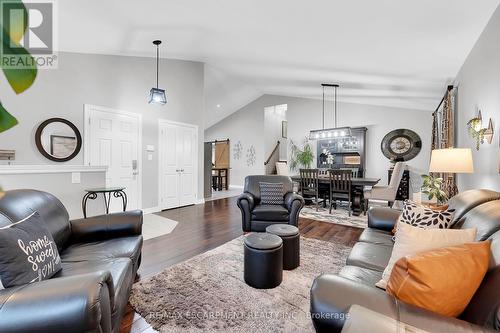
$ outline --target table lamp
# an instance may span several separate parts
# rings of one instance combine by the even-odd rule
[[[429,172],[444,173],[474,173],[472,156],[471,149],[465,148],[447,148],[445,149],[438,149],[432,150],[430,163]]]
[[[472,154],[471,149],[465,148],[447,148],[445,149],[438,149],[432,150],[429,172],[434,173],[447,173],[449,178],[454,174],[459,173],[474,173]],[[451,197],[459,192],[455,184],[453,189],[448,190],[453,193],[446,193]]]

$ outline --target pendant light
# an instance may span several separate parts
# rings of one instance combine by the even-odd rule
[[[156,89],[155,87],[151,88],[149,96],[149,101],[147,101],[151,104],[152,103],[159,104],[163,105],[167,103],[165,90],[164,89],[160,89],[158,85],[159,77],[159,45],[163,42],[160,40],[156,40],[152,42],[156,47]]]
[[[337,90],[340,86],[337,84],[329,84],[323,83],[321,85],[323,90],[322,105],[322,129],[315,130],[311,130],[309,136],[309,140],[315,140],[332,138],[339,137],[351,137],[351,127],[338,127],[337,122]],[[333,108],[333,114],[334,128],[325,129],[325,88],[333,88],[333,95],[334,101]]]

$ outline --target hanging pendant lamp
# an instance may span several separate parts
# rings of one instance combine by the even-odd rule
[[[164,89],[160,89],[158,84],[159,76],[159,45],[163,42],[160,40],[156,40],[152,42],[156,47],[156,89],[155,87],[151,88],[149,96],[149,103],[159,104],[163,105],[167,103],[165,90]]]
[[[312,130],[310,131],[309,138],[311,140],[317,140],[338,137],[351,137],[351,127],[338,127],[337,122],[337,90],[340,86],[337,84],[329,84],[323,83],[321,85],[323,90],[322,105],[322,129]],[[333,108],[333,114],[334,128],[325,129],[325,87],[333,88],[333,95],[334,101]]]

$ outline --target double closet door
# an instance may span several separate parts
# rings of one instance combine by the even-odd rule
[[[194,204],[196,203],[197,180],[197,126],[192,125],[175,123],[161,120],[159,124],[159,157],[160,179],[159,201],[160,209],[167,209]]]

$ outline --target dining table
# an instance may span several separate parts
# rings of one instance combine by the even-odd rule
[[[351,178],[351,182],[352,186],[351,188],[352,194],[352,201],[351,205],[353,213],[353,215],[358,216],[362,213],[363,209],[364,199],[364,195],[363,190],[365,186],[371,187],[379,183],[381,178]],[[330,184],[330,180],[328,175],[319,175],[318,179],[318,183],[322,186],[329,188]],[[299,182],[300,185],[301,178],[300,175],[295,175],[291,177],[294,182]]]

